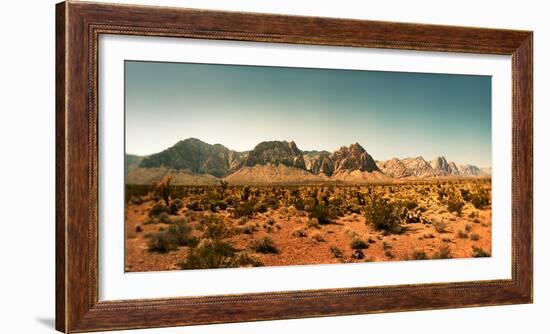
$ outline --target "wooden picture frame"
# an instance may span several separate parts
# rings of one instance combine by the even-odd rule
[[[523,31],[355,20],[196,10],[190,9],[104,4],[67,1],[56,6],[56,329],[65,332],[76,332],[174,326],[279,319],[495,305],[531,303],[533,299],[533,237],[532,233],[533,145],[533,32]],[[215,296],[115,301],[98,301],[98,181],[97,95],[98,89],[98,37],[102,34],[183,37],[189,38],[252,41],[374,48],[508,55],[512,56],[512,186],[512,279],[500,280],[331,289]]]

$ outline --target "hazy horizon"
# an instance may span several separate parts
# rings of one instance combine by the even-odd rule
[[[235,151],[249,151],[262,141],[280,140],[294,141],[301,151],[324,150],[331,152],[357,142],[376,160],[421,156],[428,161],[440,156],[460,164],[472,164],[482,167],[491,167],[491,78],[486,76],[294,68],[254,66],[125,61],[125,84],[126,154],[147,155],[160,152],[187,138],[195,138],[210,144],[220,144]]]

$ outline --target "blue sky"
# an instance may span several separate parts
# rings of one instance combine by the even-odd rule
[[[475,164],[481,167],[491,166],[491,76],[484,76],[296,68],[125,61],[126,128],[126,153],[142,155],[156,153],[171,146],[180,140],[195,137],[211,144],[219,143],[238,151],[249,150],[263,140],[294,140],[301,150],[332,150],[358,142],[376,159],[383,160],[395,157],[423,156],[427,160],[444,155],[450,161]]]

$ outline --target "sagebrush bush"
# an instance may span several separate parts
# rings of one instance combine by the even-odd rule
[[[341,258],[343,257],[343,253],[342,250],[335,246],[331,246],[330,249],[330,250],[332,254],[335,258]]]
[[[433,256],[434,259],[451,259],[452,257],[452,253],[449,246],[445,245],[444,245],[439,248],[439,250]]]
[[[443,221],[434,221],[432,224],[437,232],[440,233],[446,233],[447,231],[448,223],[447,223]]]
[[[481,238],[479,234],[474,233],[470,235],[470,239],[473,241],[477,241]]]
[[[333,218],[333,216],[328,206],[323,204],[317,204],[312,207],[309,212],[309,218],[313,219],[317,219],[318,223],[322,225],[330,224]]]
[[[203,207],[200,202],[201,201],[196,200],[193,200],[187,204],[187,208],[193,211],[203,211]]]
[[[412,254],[412,259],[417,260],[426,260],[427,258],[427,256],[425,252],[420,250],[414,250]]]
[[[459,216],[463,213],[462,212],[464,206],[464,202],[462,200],[458,195],[454,194],[450,196],[449,197],[447,201],[447,208],[450,213],[454,212]]]
[[[238,218],[243,217],[250,217],[254,216],[255,212],[255,206],[257,204],[253,201],[246,201],[242,203],[241,203],[236,207],[235,208],[233,212],[234,217]]]
[[[218,241],[206,239],[203,239],[198,246],[190,249],[185,261],[181,265],[182,269],[204,269],[219,268],[236,267],[241,265],[234,261],[236,250],[230,243],[223,241]]]
[[[320,242],[326,241],[325,240],[321,233],[315,233],[312,237],[315,241]]]
[[[151,252],[167,253],[168,252],[177,249],[177,245],[174,241],[173,237],[167,233],[163,231],[163,232],[152,234],[148,241],[148,250]]]
[[[271,253],[278,254],[279,250],[275,244],[275,242],[268,236],[264,236],[263,238],[257,239],[252,242],[252,247],[256,252],[263,253]]]
[[[488,190],[479,188],[476,192],[473,193],[470,200],[473,205],[478,209],[482,209],[486,208],[489,204],[490,200],[490,195]]]
[[[384,198],[371,196],[366,203],[365,210],[365,216],[368,224],[371,224],[375,230],[381,230],[390,233],[401,233],[403,230],[400,224],[400,210],[399,206],[392,203],[388,200]]]
[[[471,192],[467,189],[462,189],[464,188],[460,189],[461,197],[462,197],[464,201],[470,201],[471,199]]]
[[[472,249],[472,256],[475,257],[490,257],[491,255],[487,252],[483,250],[483,249],[479,247],[473,246]]]
[[[148,241],[148,251],[155,252],[165,253],[176,249],[181,246],[195,246],[198,242],[197,238],[193,237],[191,234],[192,228],[184,224],[172,224],[167,229],[163,229],[159,232],[151,235]]]
[[[176,215],[181,208],[183,208],[183,202],[181,199],[177,198],[173,200],[172,200],[169,206],[168,212],[173,215]]]
[[[358,238],[351,240],[350,247],[353,249],[365,249],[369,247],[369,244],[363,240]]]
[[[152,208],[150,209],[148,214],[150,218],[151,217],[155,217],[161,214],[162,213],[167,213],[169,210],[169,208],[165,205],[159,202],[155,204],[154,204]]]

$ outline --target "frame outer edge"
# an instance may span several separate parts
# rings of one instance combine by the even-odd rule
[[[97,23],[101,25],[116,23],[119,18],[115,9],[127,8],[131,10],[132,6],[99,5],[69,0],[56,5],[56,246],[56,329],[65,332],[73,332],[202,324],[354,314],[358,314],[456,307],[464,307],[532,302],[532,91],[532,32],[507,31],[514,43],[502,48],[495,41],[485,40],[491,49],[473,51],[460,44],[415,44],[412,48],[420,50],[435,48],[439,51],[494,53],[513,54],[514,104],[513,113],[516,138],[513,163],[516,178],[514,190],[519,198],[512,208],[519,218],[517,236],[523,243],[518,245],[516,253],[519,257],[516,284],[502,287],[501,292],[509,296],[508,301],[497,296],[486,300],[483,294],[474,295],[476,301],[457,302],[451,305],[444,301],[429,302],[432,296],[437,299],[437,295],[425,295],[425,306],[413,307],[407,304],[402,307],[371,309],[365,303],[360,310],[331,312],[338,305],[315,305],[298,296],[291,313],[283,298],[271,301],[283,314],[261,308],[256,311],[247,308],[245,299],[237,305],[247,312],[242,318],[234,314],[238,309],[227,312],[227,304],[221,303],[216,306],[202,305],[198,299],[196,307],[189,305],[181,307],[170,301],[164,301],[158,307],[146,308],[143,301],[136,304],[125,302],[120,305],[127,310],[110,309],[108,303],[99,302],[90,290],[98,287],[88,279],[98,279],[89,275],[93,249],[82,245],[83,241],[89,242],[98,236],[90,233],[91,219],[89,213],[95,204],[90,204],[93,186],[87,182],[91,168],[90,155],[94,148],[90,127],[95,118],[89,118],[90,94],[94,95],[86,70],[94,60],[89,58],[90,28]],[[221,310],[224,317],[212,320],[208,314],[201,319],[178,321],[180,311],[196,312],[211,307]],[[359,47],[383,47],[395,49],[407,49],[411,44],[385,43],[361,40]],[[208,38],[207,34],[221,35],[225,28],[220,32],[209,29],[219,21],[200,21],[199,24],[207,28],[206,33],[187,37],[196,38]],[[272,35],[258,38],[273,42],[303,43],[291,36],[286,39]],[[255,35],[246,36],[235,32],[229,32],[228,39],[255,40]],[[337,36],[326,35],[322,40],[312,42],[332,45]],[[457,28],[468,37],[474,30],[470,28]],[[121,19],[131,26],[139,18]],[[198,15],[200,11],[191,10],[182,17]],[[176,29],[172,34],[179,37],[188,34]],[[354,300],[361,303],[369,296],[358,296]],[[501,42],[503,30],[494,30]],[[400,26],[415,29],[420,26],[404,24]],[[157,30],[146,19],[149,31]],[[337,302],[344,303],[346,296],[339,296]],[[423,297],[424,291],[410,292]],[[160,313],[163,319],[151,319]],[[381,298],[381,294],[374,294],[373,298]],[[460,288],[449,295],[459,293]],[[263,15],[268,19],[276,16]]]
[[[55,27],[56,44],[55,49],[56,68],[55,87],[56,95],[55,99],[56,149],[56,165],[55,170],[56,184],[56,244],[55,248],[56,258],[55,262],[56,266],[55,271],[56,280],[55,321],[55,329],[62,332],[67,330],[68,317],[66,312],[67,296],[66,262],[67,264],[66,249],[66,156],[66,104],[67,100],[66,95],[66,62],[68,58],[66,54],[67,48],[66,40],[67,36],[66,8],[66,4],[63,2],[56,4],[55,11],[56,20]]]
[[[517,75],[516,92],[512,95],[517,96],[518,110],[513,111],[517,120],[518,144],[516,150],[515,163],[518,170],[516,174],[517,178],[514,182],[518,183],[519,189],[517,208],[519,217],[522,221],[521,229],[517,232],[522,243],[518,245],[521,261],[519,265],[520,273],[520,287],[524,301],[528,303],[533,303],[533,31],[529,33],[514,53],[513,58],[517,58],[514,64],[513,75]]]

